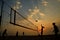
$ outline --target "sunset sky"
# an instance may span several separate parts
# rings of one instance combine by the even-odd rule
[[[41,23],[45,28],[44,28],[44,32],[43,33],[44,35],[51,35],[51,34],[54,34],[54,32],[53,32],[53,25],[52,24],[54,22],[55,22],[59,29],[60,30],[60,0],[4,0],[4,8],[3,8],[3,19],[2,19],[2,26],[0,31],[3,32],[4,29],[7,29],[7,33],[8,33],[8,35],[15,35],[18,30],[19,35],[23,35],[22,32],[25,32],[25,35],[38,35],[38,32],[37,31],[29,30],[29,29],[25,29],[26,28],[20,27],[9,23],[10,17],[9,15],[10,15],[10,7],[9,6],[11,6],[13,9],[20,13],[18,13],[25,17],[25,18],[28,19],[29,21],[26,20],[16,13],[17,15],[16,15],[16,23],[20,25],[23,25],[23,26],[30,28],[41,31],[40,29],[41,29]],[[1,2],[2,0],[0,0],[0,9],[1,9]],[[34,23],[32,24],[29,22],[30,20],[31,22]],[[13,17],[13,14],[12,14],[12,17]],[[60,31],[59,34],[60,34]],[[0,11],[1,12],[1,10]],[[35,24],[33,25],[33,24]],[[14,12],[13,13],[14,13]],[[0,14],[1,15],[1,14]],[[13,20],[12,20],[13,21]],[[35,26],[36,25],[36,26]]]

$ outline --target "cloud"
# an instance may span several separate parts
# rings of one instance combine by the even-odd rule
[[[17,4],[21,4],[21,2],[16,2]]]
[[[44,13],[40,13],[41,16],[45,16],[45,14]]]
[[[40,20],[41,16],[42,17],[46,15],[40,11],[40,8],[39,10],[37,6],[36,5],[34,9],[28,9],[28,10],[30,14],[28,17],[28,19],[32,19],[37,20],[35,19]]]
[[[29,9],[27,10],[30,12],[33,10]]]
[[[44,0],[45,1],[42,1],[43,6],[47,6],[48,2]]]
[[[28,11],[29,11],[31,15],[29,16],[33,17],[31,16],[38,14],[40,11],[37,7],[36,5],[35,7],[32,11],[32,9],[28,9]]]
[[[36,7],[33,11],[35,14],[39,12],[40,10],[37,8]]]
[[[17,1],[15,5],[12,7],[16,10],[17,10],[21,8],[22,7],[21,2]]]
[[[39,20],[42,19],[40,18],[45,16],[45,14],[44,13],[40,11],[40,8],[39,10],[37,6],[36,5],[34,9],[28,9],[28,10],[30,14],[28,17],[28,19],[32,19],[37,20],[35,19]]]
[[[32,15],[39,13],[41,11],[37,8],[39,7],[34,6],[36,7],[32,10]]]

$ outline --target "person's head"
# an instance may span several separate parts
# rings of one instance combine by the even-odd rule
[[[51,23],[54,25],[55,25],[55,23]]]

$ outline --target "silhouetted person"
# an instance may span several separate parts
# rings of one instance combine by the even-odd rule
[[[16,37],[18,37],[18,30],[16,33]]]
[[[23,31],[23,35],[24,37],[24,33]]]
[[[7,32],[6,34],[7,30],[8,29],[5,29],[2,34],[3,37],[7,36]]]
[[[43,35],[43,33],[44,25],[43,27],[41,23],[41,35]]]
[[[52,23],[54,28],[54,30],[52,30],[56,33],[54,34],[57,35],[59,31],[58,27],[54,24],[56,23]]]

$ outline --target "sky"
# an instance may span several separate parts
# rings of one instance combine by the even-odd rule
[[[7,29],[7,33],[8,33],[8,35],[15,35],[18,30],[19,35],[24,35],[22,33],[25,32],[25,35],[38,35],[38,33],[40,33],[41,31],[40,29],[41,29],[41,23],[45,27],[43,31],[43,35],[51,35],[51,34],[54,34],[53,30],[54,29],[52,23],[55,22],[59,29],[60,31],[60,0],[4,0],[4,7],[3,8],[2,26],[0,31],[3,33],[3,31],[4,29]],[[33,31],[33,30],[25,29],[26,28],[21,27],[11,24],[9,22],[10,21],[10,18],[9,18],[10,16],[9,16],[10,15],[10,7],[12,7],[13,9],[20,13],[19,14],[21,14],[22,16],[29,20],[29,21],[26,20],[16,13],[16,23],[20,25],[22,25],[29,28],[31,28],[36,30],[38,30],[38,31]],[[2,0],[0,0],[0,9],[1,9],[1,2]],[[12,22],[13,22],[13,16],[14,14],[12,14]],[[31,21],[33,23],[32,25],[29,21]],[[1,10],[0,11],[1,12]],[[13,12],[13,13],[15,13]],[[33,25],[33,24],[35,24]],[[35,25],[37,25],[35,26]],[[60,32],[59,33],[60,34]],[[39,31],[39,32],[38,32]]]

